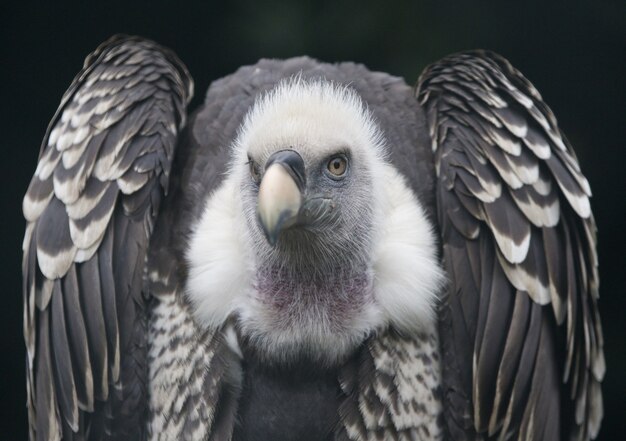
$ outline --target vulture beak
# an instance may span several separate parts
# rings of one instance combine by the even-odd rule
[[[262,229],[270,245],[275,245],[282,230],[290,227],[296,224],[303,202],[303,195],[305,187],[305,170],[303,158],[295,150],[282,150],[275,153],[268,159],[258,193],[257,216]]]

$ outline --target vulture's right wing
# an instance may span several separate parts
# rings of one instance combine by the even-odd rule
[[[67,91],[43,141],[38,165],[23,202],[23,210],[27,223],[23,250],[24,331],[27,350],[28,404],[31,440],[87,439],[91,440],[110,439],[139,440],[143,431],[147,401],[144,269],[149,239],[161,199],[168,186],[168,177],[179,130],[185,121],[185,107],[192,95],[193,83],[185,67],[173,53],[149,41],[131,37],[113,37],[88,57],[83,68]]]
[[[437,199],[445,265],[451,279],[447,297],[442,305],[441,326],[444,408],[453,439],[586,440],[597,435],[602,414],[601,382],[604,372],[603,342],[597,305],[598,295],[597,258],[595,248],[595,226],[589,203],[590,190],[570,146],[558,128],[555,118],[534,87],[502,57],[486,51],[452,55],[428,67],[419,79],[418,96],[429,121],[438,178]]]

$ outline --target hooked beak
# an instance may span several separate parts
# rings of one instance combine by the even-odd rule
[[[268,159],[264,175],[261,181],[258,195],[257,214],[259,222],[270,245],[275,246],[281,231],[292,226],[297,222],[299,213],[303,203],[303,194],[305,186],[305,175],[304,162],[301,156],[294,150],[283,150],[275,153]]]

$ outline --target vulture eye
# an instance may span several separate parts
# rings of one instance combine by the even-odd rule
[[[342,177],[346,173],[347,167],[347,158],[343,155],[336,155],[331,158],[328,163],[327,166],[328,171],[331,173],[332,177]]]
[[[252,159],[248,157],[248,162],[250,173],[251,176],[254,182],[258,184],[260,181],[261,176],[260,175],[260,170],[258,164],[255,163]]]

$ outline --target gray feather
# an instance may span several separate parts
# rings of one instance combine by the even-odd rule
[[[98,265],[98,256],[94,257],[77,268],[78,276],[78,292],[84,292],[91,289],[92,295],[83,297],[82,312],[82,316],[88,318],[85,322],[89,351],[89,356],[92,361],[94,392],[95,399],[100,400],[106,400],[108,396],[108,360],[107,337],[106,333],[102,301],[102,295]]]
[[[69,425],[73,431],[78,431],[78,412],[76,388],[73,376],[72,355],[67,336],[65,315],[63,301],[63,294],[60,281],[56,281],[54,286],[50,312],[52,353],[54,362],[54,383],[59,399],[59,411],[63,418]]]
[[[79,286],[75,266],[71,266],[69,273],[63,279],[62,285],[63,295],[63,301],[66,319],[66,331],[72,356],[73,375],[76,387],[76,391],[80,408],[87,411],[93,411],[93,405],[94,401],[93,392],[93,385],[92,364],[90,360],[87,337],[87,333],[79,299]],[[93,319],[87,315],[89,320]]]
[[[40,269],[44,276],[51,280],[60,277],[66,273],[72,264],[77,249],[71,239],[69,225],[69,221],[63,205],[58,199],[53,198],[48,206],[44,211],[39,222],[36,223],[37,258]]]
[[[59,407],[56,393],[55,378],[51,352],[50,329],[49,319],[50,309],[46,309],[40,316],[40,321],[41,331],[38,336],[37,343],[37,357],[34,365],[35,375],[35,382],[31,391],[34,397],[33,412],[28,415],[36,417],[35,421],[31,421],[31,425],[34,426],[34,434],[31,430],[31,436],[35,435],[36,441],[56,441],[61,439],[61,427],[59,419]]]

